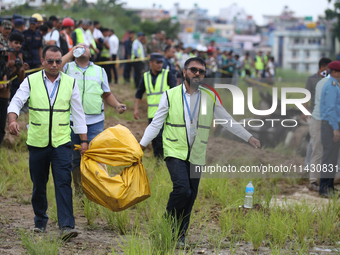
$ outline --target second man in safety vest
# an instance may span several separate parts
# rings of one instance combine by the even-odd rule
[[[145,72],[139,84],[135,97],[135,106],[134,115],[135,119],[139,119],[139,103],[143,96],[144,92],[148,93],[147,94],[148,110],[148,118],[150,124],[156,112],[157,111],[159,102],[163,92],[167,90],[176,86],[176,81],[173,75],[169,75],[169,70],[162,69],[164,58],[160,53],[150,53],[150,67],[151,71]],[[162,136],[163,128],[162,128],[155,139],[153,139],[152,144],[154,152],[154,156],[157,157],[163,158],[163,149]]]
[[[64,73],[76,79],[77,81],[81,98],[81,102],[85,113],[87,129],[88,129],[87,136],[89,142],[100,133],[104,130],[104,107],[103,100],[110,106],[116,109],[119,113],[123,113],[126,109],[125,105],[118,102],[110,90],[107,78],[107,75],[104,69],[90,61],[91,54],[88,46],[84,44],[80,44],[63,57],[63,64],[65,63],[73,57],[73,51],[78,47],[86,48],[84,54],[76,58],[74,62],[67,63],[63,68]],[[80,162],[80,155],[78,151],[73,151],[73,180],[75,187],[77,193],[81,192]],[[75,144],[79,144],[79,138],[72,131],[71,136],[72,142]],[[73,126],[72,117],[71,115],[71,126]]]

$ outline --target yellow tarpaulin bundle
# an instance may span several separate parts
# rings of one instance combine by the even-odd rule
[[[138,142],[129,130],[125,127],[121,125],[106,129],[92,140],[88,149],[81,158],[81,179],[84,192],[88,199],[105,207],[113,211],[120,211],[144,200],[151,196],[150,188],[146,172],[141,160],[143,153]],[[107,170],[106,165],[117,166],[128,166],[118,175],[110,177]]]

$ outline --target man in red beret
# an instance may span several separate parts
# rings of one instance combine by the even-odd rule
[[[334,192],[334,178],[335,174],[338,170],[337,162],[340,143],[340,130],[339,132],[340,117],[340,61],[333,61],[328,66],[330,70],[330,77],[323,87],[321,92],[320,109],[321,121],[322,119],[321,128],[321,138],[323,149],[323,155],[321,167],[321,173],[319,195],[328,198],[335,195]],[[315,168],[319,169],[320,167]]]

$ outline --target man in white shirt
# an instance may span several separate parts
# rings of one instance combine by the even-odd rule
[[[48,28],[48,32],[47,33],[44,37],[44,39],[47,45],[55,45],[59,47],[60,47],[59,37],[60,37],[58,30],[54,29],[52,21],[48,21],[44,23],[46,24]]]
[[[33,183],[32,204],[35,215],[34,221],[35,223],[34,232],[44,232],[46,228],[48,217],[46,213],[48,204],[46,194],[46,186],[49,176],[49,169],[51,164],[55,189],[59,227],[61,230],[61,239],[66,240],[72,237],[76,237],[79,233],[74,230],[75,224],[73,212],[71,180],[72,164],[71,132],[69,119],[72,112],[74,124],[73,127],[74,132],[79,134],[81,147],[80,153],[83,154],[88,149],[87,130],[84,113],[76,80],[66,75],[59,69],[62,62],[62,52],[60,48],[54,45],[46,47],[43,51],[42,56],[42,62],[43,70],[28,76],[21,84],[10,104],[8,108],[8,116],[9,122],[8,126],[9,132],[13,135],[18,135],[20,131],[19,125],[16,121],[22,107],[29,97],[29,126],[27,136],[27,142],[29,153],[29,167],[31,178]]]
[[[109,41],[109,47],[110,57],[110,61],[114,61],[116,60],[119,47],[119,40],[117,36],[115,34],[113,29],[110,29],[110,34],[111,34],[108,41]],[[117,85],[118,81],[118,74],[116,68],[116,64],[112,64],[111,68],[113,69],[115,82]]]
[[[163,140],[164,157],[173,183],[173,190],[170,195],[166,209],[167,213],[181,223],[178,235],[179,240],[177,244],[180,248],[185,246],[185,237],[189,224],[191,211],[197,195],[200,177],[200,173],[191,172],[191,166],[201,165],[205,165],[206,149],[209,132],[213,117],[226,120],[230,123],[235,121],[216,99],[216,105],[203,87],[198,86],[205,76],[206,65],[203,59],[197,57],[188,59],[185,63],[183,71],[183,75],[185,79],[184,83],[164,92],[159,103],[158,109],[152,121],[146,129],[140,144],[143,149],[156,137],[164,123]],[[240,125],[225,125],[224,126],[233,133],[249,143],[256,148],[261,147],[260,142],[256,139]],[[206,97],[206,114],[202,114],[202,108],[200,97],[204,93]],[[211,90],[209,94],[214,94]]]

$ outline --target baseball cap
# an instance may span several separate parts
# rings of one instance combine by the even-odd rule
[[[32,17],[29,19],[29,23],[32,24],[37,24],[38,20],[36,19],[38,18]]]

